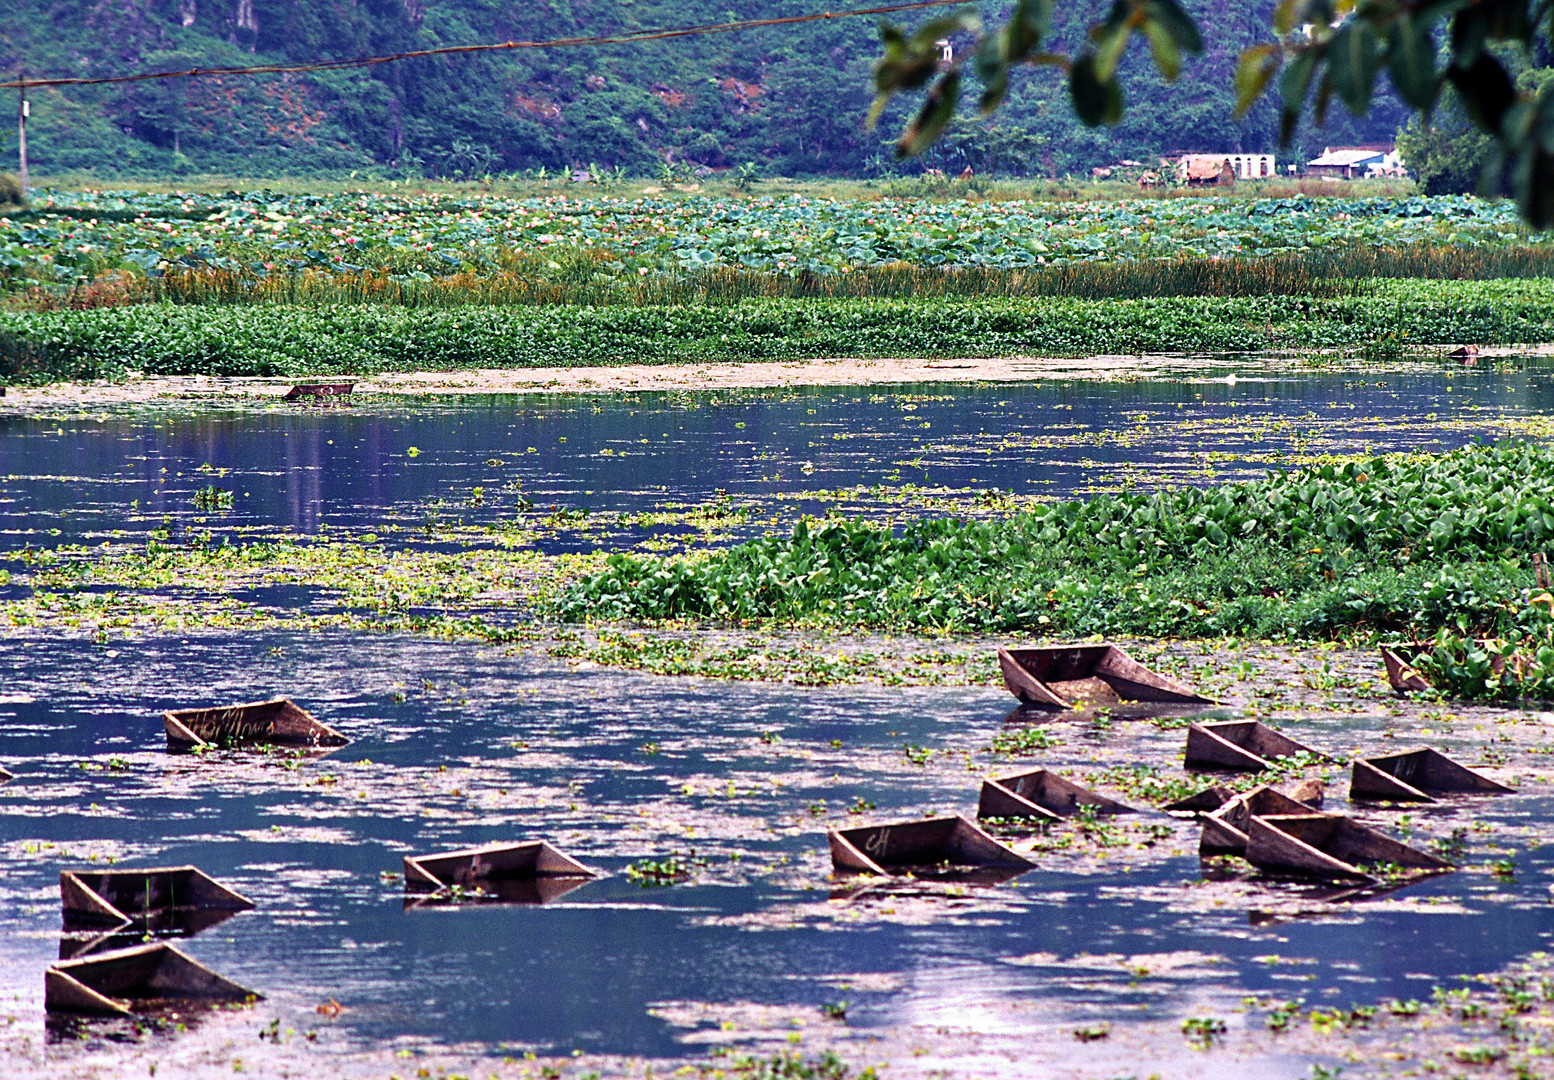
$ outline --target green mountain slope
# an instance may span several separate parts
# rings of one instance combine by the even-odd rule
[[[875,133],[863,128],[878,37],[874,19],[855,18],[612,47],[533,49],[402,61],[362,70],[244,78],[171,80],[35,91],[28,149],[35,173],[84,170],[103,176],[220,172],[238,175],[307,175],[371,169],[390,175],[446,175],[597,164],[648,174],[666,159],[719,168],[748,160],[787,175],[867,175],[922,168],[924,163],[895,164],[889,143],[910,103],[896,104]],[[824,7],[809,0],[717,4],[706,0],[536,0],[522,5],[473,0],[13,0],[0,31],[0,70],[37,77],[113,75],[197,67],[334,59],[447,46],[605,34],[803,13]],[[1238,51],[1266,35],[1272,0],[1194,0],[1210,47],[1172,87],[1160,83],[1140,46],[1127,59],[1130,114],[1117,130],[1085,130],[1071,116],[1065,87],[1053,72],[1030,72],[991,123],[966,117],[927,165],[1046,176],[1170,149],[1267,150],[1277,142],[1273,110],[1264,104],[1240,125],[1231,120],[1231,76]],[[1307,132],[1290,159],[1328,142],[1391,139],[1402,113],[1389,97],[1363,123],[1335,114],[1324,132]],[[1058,37],[1073,44],[1104,3],[1081,0],[1061,8]],[[15,133],[0,134],[0,153],[14,162]],[[984,16],[996,20],[1001,7],[985,3]]]

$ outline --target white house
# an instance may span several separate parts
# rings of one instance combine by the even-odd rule
[[[1307,170],[1313,174],[1348,179],[1371,176],[1391,175],[1395,176],[1405,174],[1401,158],[1393,145],[1374,144],[1354,147],[1325,147],[1323,155],[1306,163]]]
[[[1278,175],[1275,154],[1241,153],[1226,155],[1238,179],[1256,179],[1272,177]]]

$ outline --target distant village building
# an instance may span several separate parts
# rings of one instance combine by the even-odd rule
[[[1190,186],[1231,186],[1235,183],[1236,174],[1227,155],[1212,155],[1190,154],[1181,157],[1175,164],[1178,182]]]
[[[1352,147],[1327,147],[1321,156],[1308,162],[1305,169],[1313,175],[1347,179],[1381,176],[1401,176],[1406,175],[1400,156],[1391,144],[1372,144]]]
[[[1271,177],[1277,175],[1277,166],[1274,154],[1241,153],[1229,155],[1229,160],[1237,176],[1241,179],[1255,179]]]

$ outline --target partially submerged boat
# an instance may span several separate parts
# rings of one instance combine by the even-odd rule
[[[834,870],[840,873],[870,873],[882,875],[976,868],[1027,870],[1036,865],[992,837],[962,815],[827,831]]]
[[[1432,686],[1412,664],[1424,647],[1393,643],[1379,647],[1390,687],[1400,694],[1430,690]]]
[[[214,708],[167,711],[162,714],[169,747],[185,748],[207,746],[257,745],[337,748],[348,744],[349,740],[288,699],[282,697],[263,701]]]
[[[1005,687],[1027,707],[1056,710],[1132,702],[1193,706],[1213,706],[1216,702],[1142,665],[1114,644],[997,649]]]
[[[77,869],[60,871],[60,890],[64,915],[70,921],[120,924],[180,912],[207,910],[237,911],[253,909],[253,901],[222,884],[192,865],[124,870]]]
[[[2,765],[0,765],[0,783],[2,783],[14,779],[14,774],[7,769]]]
[[[1433,748],[1423,748],[1396,754],[1367,758],[1357,758],[1352,762],[1350,800],[1377,800],[1435,802],[1438,794],[1510,794],[1512,789],[1460,764]]]
[[[539,906],[555,902],[596,879],[592,877],[555,875],[526,878],[503,878],[487,881],[473,888],[449,887],[420,892],[413,886],[407,889],[403,902],[404,910],[447,907],[472,902],[495,904]]]
[[[53,964],[45,972],[45,1010],[122,1017],[136,1011],[189,1001],[218,1002],[247,1002],[261,999],[259,994],[222,977],[164,941]]]
[[[1387,875],[1375,871],[1378,866],[1431,873],[1455,870],[1454,864],[1397,841],[1344,815],[1309,813],[1251,816],[1248,820],[1245,858],[1260,869],[1277,874],[1334,879],[1381,880]]]
[[[483,898],[501,899],[507,882],[529,882],[538,903],[554,898],[599,875],[597,871],[581,863],[544,841],[526,841],[515,843],[502,843],[418,856],[405,856],[403,863],[406,889],[413,891],[436,891],[448,897],[456,892],[476,894]],[[517,903],[530,895],[528,887],[510,890]],[[550,890],[534,883],[544,879],[556,879],[557,888]]]
[[[1046,769],[1037,770],[1014,776],[985,780],[981,789],[978,811],[978,818],[1025,818],[1046,821],[1055,821],[1077,814],[1081,807],[1092,807],[1094,813],[1110,815],[1134,812],[1132,808],[1097,794]]]
[[[1310,747],[1300,743],[1257,721],[1229,721],[1216,723],[1189,725],[1186,745],[1185,764],[1187,768],[1261,771],[1272,767],[1272,759],[1303,754],[1325,761],[1332,760]]]
[[[1211,785],[1196,793],[1165,805],[1162,809],[1168,812],[1178,813],[1206,813],[1214,811],[1236,796],[1236,791],[1226,785]]]
[[[1310,813],[1314,807],[1268,785],[1262,785],[1247,792],[1234,796],[1204,818],[1200,838],[1199,853],[1206,856],[1245,855],[1250,819],[1254,816],[1279,815],[1296,815]]]

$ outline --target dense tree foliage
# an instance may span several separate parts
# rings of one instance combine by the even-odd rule
[[[965,106],[924,162],[897,163],[886,132],[906,121],[909,104],[892,105],[879,133],[866,128],[879,28],[867,17],[606,48],[570,48],[418,59],[361,70],[241,79],[201,78],[34,91],[28,146],[35,174],[84,169],[102,175],[165,175],[217,171],[240,175],[346,173],[457,175],[597,165],[651,175],[663,163],[724,168],[754,160],[769,174],[862,176],[932,167],[1020,175],[1053,175],[1172,150],[1267,151],[1278,142],[1279,110],[1268,102],[1235,119],[1234,74],[1240,52],[1268,36],[1274,0],[1193,0],[1187,8],[1205,30],[1203,53],[1185,59],[1180,78],[1167,85],[1140,44],[1122,53],[1118,66],[1129,86],[1128,112],[1116,128],[1096,130],[1078,123],[1062,73],[1038,69],[1013,72],[1003,110],[990,122]],[[630,31],[819,10],[808,0],[733,7],[696,0],[540,0],[522,5],[462,0],[12,0],[0,32],[0,71],[34,77],[108,75],[209,66],[351,57],[431,47]],[[1309,157],[1326,143],[1389,140],[1406,115],[1394,99],[1381,95],[1362,121],[1336,111],[1326,130],[1305,129],[1285,160]],[[1078,0],[1056,13],[1051,40],[1073,50],[1108,6],[1105,0]],[[15,155],[15,131],[0,132],[0,154]],[[993,25],[1007,9],[987,3],[984,17]],[[969,50],[973,37],[959,32],[955,46]]]
[[[1549,68],[1554,0],[1279,0],[1270,15],[1274,39],[1245,48],[1236,66],[1237,115],[1249,114],[1275,85],[1282,141],[1288,141],[1309,109],[1320,122],[1336,100],[1361,117],[1376,107],[1378,87],[1389,84],[1407,107],[1429,116],[1444,93],[1452,92],[1469,120],[1494,141],[1494,154],[1484,165],[1485,186],[1497,186],[1504,173],[1525,217],[1540,228],[1554,224],[1554,81],[1542,78],[1518,84],[1518,72]],[[927,87],[920,107],[897,142],[900,155],[914,155],[937,140],[956,110],[968,69],[981,82],[980,112],[994,113],[1007,101],[1012,72],[1029,66],[1063,70],[1077,116],[1089,126],[1120,124],[1125,114],[1123,57],[1136,38],[1145,40],[1158,73],[1171,82],[1183,72],[1183,57],[1206,51],[1200,21],[1178,0],[1114,0],[1078,42],[1064,31],[1062,13],[1076,10],[1055,0],[1018,0],[991,26],[975,13],[962,10],[926,23],[911,34],[887,23],[881,34],[884,52],[875,69],[875,115],[900,92]],[[973,59],[940,64],[934,41],[957,30],[974,35]],[[1226,33],[1223,22],[1205,22],[1214,36]]]

